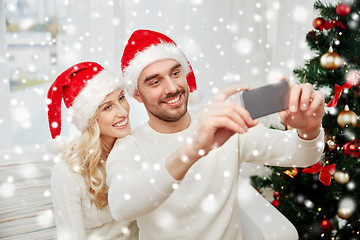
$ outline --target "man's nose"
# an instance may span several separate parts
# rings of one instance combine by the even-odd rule
[[[165,80],[165,92],[168,93],[172,93],[176,92],[178,88],[176,83],[175,80],[170,77],[166,77]]]

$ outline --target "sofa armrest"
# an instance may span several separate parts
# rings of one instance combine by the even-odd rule
[[[294,240],[298,239],[298,234],[296,229],[292,223],[267,200],[257,191],[251,186],[248,180],[240,177],[239,180],[239,186],[238,197],[240,208],[242,232],[243,232],[243,240]]]

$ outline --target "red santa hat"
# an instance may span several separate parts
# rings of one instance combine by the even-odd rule
[[[165,35],[154,31],[141,29],[134,32],[130,37],[125,47],[121,61],[121,66],[127,89],[130,95],[132,95],[137,86],[138,79],[144,68],[154,62],[165,59],[173,59],[179,62],[187,75],[187,82],[191,92],[196,90],[196,80],[191,65],[183,53],[174,41]]]
[[[50,87],[47,96],[48,100],[47,104],[48,108],[48,118],[51,135],[53,139],[60,135],[61,129],[61,102],[63,98],[66,108],[67,106],[70,121],[74,123],[78,130],[82,132],[87,128],[89,121],[93,116],[100,105],[108,94],[119,88],[123,88],[125,83],[115,74],[106,70],[100,65],[94,62],[82,62],[71,67],[59,75]]]

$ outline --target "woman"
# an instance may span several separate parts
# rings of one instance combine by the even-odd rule
[[[117,222],[111,216],[108,205],[108,189],[106,185],[105,161],[117,138],[124,137],[130,133],[129,114],[129,105],[124,96],[123,83],[115,74],[111,73],[95,62],[82,62],[71,67],[59,75],[48,91],[48,116],[50,131],[53,139],[59,138],[61,130],[61,104],[62,98],[68,110],[68,120],[75,124],[81,134],[73,140],[62,154],[64,161],[56,164],[52,172],[51,185],[58,239],[137,239],[138,229],[135,221],[129,222]]]

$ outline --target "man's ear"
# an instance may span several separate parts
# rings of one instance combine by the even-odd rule
[[[133,96],[135,100],[136,100],[141,103],[143,103],[143,101],[139,92],[138,89],[135,89]]]

